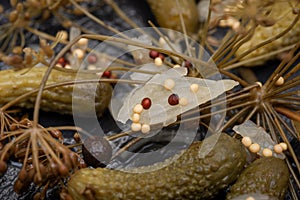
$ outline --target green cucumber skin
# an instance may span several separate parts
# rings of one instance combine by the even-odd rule
[[[170,29],[182,32],[182,27],[179,14],[177,7],[176,1],[172,0],[147,0],[148,3],[156,19],[160,26],[161,27]],[[190,34],[197,32],[198,24],[198,18],[199,20],[196,2],[193,0],[178,0],[180,11],[182,14],[183,19],[187,33]]]
[[[262,158],[255,161],[251,164],[243,171],[238,179],[235,184],[231,187],[230,192],[227,196],[227,200],[233,199],[244,194],[254,194],[254,193],[258,194],[267,195],[271,199],[284,199],[285,192],[288,186],[289,178],[289,171],[285,161],[274,157],[269,157],[267,158]]]
[[[76,87],[80,88],[80,94],[73,93],[74,86],[70,85],[61,87],[57,87],[49,90],[44,90],[41,103],[41,109],[45,111],[57,112],[63,114],[71,114],[74,112],[83,114],[88,114],[96,108],[97,115],[101,116],[109,104],[111,99],[112,89],[111,85],[107,83],[101,83],[97,84],[97,90],[92,90],[94,83],[89,84],[79,84]],[[16,71],[14,70],[4,70],[0,71],[0,105],[5,104],[26,93],[39,88],[42,79],[46,71],[47,67],[35,67],[29,70],[25,69]],[[55,70],[52,70],[46,85],[57,83],[74,81],[77,80],[82,80],[97,79],[99,76],[92,74],[69,73]],[[36,97],[36,95],[32,95],[32,96],[18,103],[18,106],[26,108],[33,108]],[[81,102],[72,105],[74,99],[78,102]],[[91,103],[95,103],[95,107],[91,107]],[[93,101],[95,92],[96,101]],[[90,108],[90,110],[86,109]]]
[[[191,145],[189,149],[178,158],[164,167],[154,171],[142,173],[132,173],[121,171],[100,168],[94,169],[82,169],[76,172],[71,178],[68,184],[68,191],[74,200],[91,199],[81,194],[87,189],[91,189],[93,195],[93,199],[108,199],[112,200],[117,199],[133,199],[131,200],[143,199],[209,199],[216,195],[221,190],[227,187],[230,183],[234,182],[242,170],[246,162],[246,153],[244,148],[239,141],[225,134],[222,134],[211,152],[204,158],[199,158],[199,150],[202,143],[198,142]],[[215,140],[214,136],[205,139],[211,143]]]

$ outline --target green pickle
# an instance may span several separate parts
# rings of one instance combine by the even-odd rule
[[[77,84],[76,91],[74,85],[70,85],[58,87],[44,91],[43,94],[41,104],[41,109],[45,111],[57,112],[63,114],[71,114],[74,112],[84,115],[88,115],[92,112],[96,110],[97,115],[101,116],[102,114],[109,105],[112,93],[112,88],[110,84],[106,83],[87,83],[83,84]],[[35,68],[15,71],[16,70],[4,70],[0,71],[0,105],[7,103],[26,93],[39,88],[43,77],[46,71],[47,67],[33,67]],[[52,70],[48,80],[47,85],[65,82],[84,80],[98,79],[100,77],[95,74],[70,73],[54,70]],[[18,106],[26,108],[33,108],[36,97],[36,94],[19,102]]]
[[[191,34],[197,32],[198,24],[198,18],[199,20],[197,6],[195,0],[178,0],[178,2],[180,10],[177,8],[177,4],[175,0],[147,0],[147,1],[150,6],[153,13],[154,14],[157,21],[161,27],[166,28],[172,29],[178,31],[183,32],[180,19],[180,11],[182,14],[183,20],[188,34]]]
[[[242,170],[246,162],[246,153],[244,148],[239,141],[231,137],[223,132],[218,139],[216,134],[206,139],[207,144],[213,144],[213,148],[204,158],[200,158],[199,153],[202,142],[195,142],[180,156],[176,156],[161,163],[145,167],[156,167],[162,164],[164,167],[142,173],[136,173],[114,170],[103,168],[92,169],[88,168],[82,169],[76,172],[71,177],[68,184],[68,191],[74,200],[91,199],[105,199],[109,200],[120,199],[129,199],[133,200],[138,199],[209,199],[215,196],[221,190],[226,188],[231,183],[235,181]],[[134,172],[142,171],[137,168]]]
[[[283,199],[288,186],[289,178],[289,171],[287,166],[284,160],[278,158],[272,157],[265,157],[267,158],[262,158],[255,161],[251,164],[243,171],[238,179],[235,184],[231,187],[230,191],[227,195],[227,200],[234,199],[241,199],[241,196],[245,197],[246,194],[255,198],[255,196],[263,196],[261,195],[267,196],[267,199],[277,199],[275,200]]]

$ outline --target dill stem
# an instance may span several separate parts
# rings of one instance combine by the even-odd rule
[[[295,105],[296,106],[300,106],[300,99],[296,97],[294,97],[298,99],[293,99],[293,97],[290,98],[286,97],[285,98],[281,98],[271,99],[270,102],[277,104],[285,104],[287,108],[288,107],[291,107]]]
[[[116,12],[118,16],[131,26],[133,28],[140,32],[141,34],[146,35],[155,43],[157,42],[152,36],[148,34],[142,29],[132,20],[126,15],[120,7],[116,4],[114,0],[105,0],[105,4],[106,3]]]
[[[220,46],[215,52],[210,59],[211,60],[214,62],[218,63],[228,52],[237,41],[238,35],[231,36],[232,32],[233,31],[229,31],[225,36],[223,40],[225,40],[224,41]]]
[[[292,101],[294,97],[295,98],[297,99],[295,100],[298,100],[297,97],[291,95],[298,95],[299,93],[299,91],[289,91],[291,92],[281,93],[276,95],[276,99],[285,98],[289,99],[290,97]]]
[[[124,38],[131,39],[129,38],[125,35],[116,29],[108,25],[103,21],[92,14],[88,11],[82,7],[74,0],[69,0],[74,6],[82,12],[88,17],[92,20],[94,21],[103,27],[123,37]]]
[[[289,152],[290,152],[293,159],[297,168],[298,172],[300,172],[300,165],[296,155],[285,133],[280,124],[276,115],[276,112],[269,106],[271,105],[266,105],[265,109],[266,109],[270,116],[270,119],[274,121],[273,122],[277,129],[284,142],[287,144]]]
[[[239,74],[241,77],[242,78],[250,84],[253,84],[258,81],[258,80],[255,74],[252,69],[250,69],[245,67],[241,67],[237,69]]]
[[[300,63],[299,63],[291,69],[287,74],[282,77],[286,80],[289,78],[298,71],[300,70]]]
[[[222,129],[224,130],[226,129],[239,119],[241,118],[239,117],[242,117],[244,113],[248,111],[251,107],[252,106],[248,106],[244,108],[237,113],[227,121],[225,125],[224,125]]]
[[[207,67],[211,67],[210,66],[208,63],[198,59],[185,55],[181,53],[175,52],[158,47],[155,47],[151,45],[143,44],[143,43],[132,40],[131,40],[120,38],[113,37],[104,35],[85,34],[81,35],[82,38],[93,39],[102,41],[106,40],[112,42],[120,43],[134,46],[143,48],[145,49],[157,51],[168,55],[177,57],[182,58],[191,62],[193,62]]]
[[[24,138],[28,137],[28,134],[30,134],[26,132],[23,134],[19,136],[21,137],[17,137],[14,141],[7,144],[5,146],[1,153],[1,157],[0,160],[3,160],[5,155],[7,154],[8,150],[12,147],[13,147],[14,144],[18,143],[18,142],[23,140]]]
[[[232,58],[238,49],[244,44],[249,41],[254,34],[255,33],[255,29],[256,25],[253,26],[255,27],[250,28],[250,29],[247,34],[237,41],[236,44],[234,44],[226,56],[220,61],[219,65],[223,67],[229,65],[226,63],[231,63],[231,61],[227,61]]]
[[[166,37],[163,33],[162,35],[161,31],[153,24],[154,23],[149,20],[148,22],[150,25],[159,36],[164,39],[164,40],[170,48],[172,51],[176,51],[175,49],[167,37],[167,35]],[[160,45],[157,41],[156,44],[157,46],[161,46]]]
[[[116,157],[125,151],[133,145],[140,141],[140,140],[144,138],[140,137],[136,137],[138,138],[135,138],[129,142],[123,147],[116,152],[112,157],[111,160],[115,159]]]
[[[288,109],[283,107],[274,107],[275,110],[280,113],[284,115],[293,120],[295,120],[299,122],[300,122],[300,116],[299,114]]]
[[[180,7],[179,2],[180,1],[176,0],[176,7],[178,12],[179,10],[179,15],[181,27],[184,35],[185,45],[186,43],[187,52],[190,57],[192,57],[192,55],[190,47],[188,40],[186,27],[184,21],[181,8]]]
[[[38,178],[38,180],[42,180],[41,174],[39,166],[39,161],[38,157],[39,153],[38,146],[39,142],[37,138],[39,133],[38,130],[38,128],[34,127],[33,128],[29,130],[29,129],[25,131],[28,132],[30,131],[30,137],[32,141],[32,153],[33,161],[33,165],[36,171]]]
[[[262,55],[251,58],[244,60],[242,60],[236,63],[229,65],[225,67],[223,67],[223,69],[228,71],[245,65],[246,64],[253,63],[251,62],[256,62],[262,59],[267,58],[271,56],[277,55],[283,52],[290,50],[295,47],[295,44],[282,48]]]
[[[252,95],[248,93],[246,93],[239,96],[227,97],[229,96],[223,97],[225,98],[215,100],[213,103],[206,106],[204,104],[197,110],[187,111],[186,113],[182,114],[183,117],[187,117],[185,116],[196,114],[200,112],[217,106],[224,105],[225,103],[229,104],[228,103],[250,97]]]
[[[298,21],[300,17],[300,12],[295,18],[291,24],[284,30],[278,34],[258,44],[253,47],[252,47],[243,53],[227,63],[226,63],[224,67],[225,67],[238,61],[239,60],[240,60],[251,53],[252,52],[259,48],[260,48],[280,38],[290,31],[295,25]]]
[[[47,154],[50,154],[52,159],[54,159],[55,162],[60,166],[64,165],[63,164],[62,161],[58,158],[56,154],[45,139],[44,136],[39,136],[39,139],[42,144],[43,151]],[[55,143],[53,144],[54,146],[55,144]],[[56,141],[57,144],[58,142]]]
[[[210,113],[198,116],[183,120],[182,120],[179,122],[175,122],[174,125],[181,123],[183,123],[187,122],[201,119],[209,117],[213,115],[219,114],[235,109],[243,107],[250,105],[252,105],[256,103],[256,101],[250,101],[240,104],[229,107],[227,107],[224,109],[223,109]]]
[[[201,47],[204,47],[206,43],[207,34],[208,34],[209,23],[211,18],[211,9],[208,9],[208,13],[207,18],[202,29],[203,31],[201,35],[200,34],[201,39],[200,37],[201,43]],[[204,51],[204,48],[200,48],[198,56],[199,59],[202,59]],[[211,7],[212,3],[212,1],[209,1],[209,7]]]
[[[299,135],[293,130],[292,129],[283,119],[278,113],[274,112],[274,113],[280,122],[281,123],[282,123],[285,129],[293,135],[293,137],[300,139],[299,138],[297,135]]]
[[[296,55],[288,62],[285,60],[282,61],[269,78],[265,84],[265,87],[268,89],[272,87],[278,79],[279,77],[283,76],[283,75],[291,66],[300,56],[300,52],[298,52],[297,55]],[[290,53],[292,54],[300,47],[300,43],[294,47],[291,51]]]
[[[134,133],[132,131],[128,131],[128,132],[119,133],[115,135],[109,136],[104,137],[109,141],[110,141],[126,136],[128,136]]]
[[[283,85],[274,89],[275,90],[272,90],[264,95],[264,98],[272,98],[272,96],[276,96],[275,95],[285,91],[299,85],[300,83],[300,76],[299,76],[295,77],[296,78],[290,80]]]
[[[23,161],[23,166],[25,170],[25,168],[26,164],[28,160],[29,153],[31,142],[31,137],[30,137],[26,148],[25,157]]]
[[[219,69],[220,73],[221,73],[226,76],[227,76],[232,79],[239,82],[243,87],[246,87],[250,85],[250,84],[245,81],[232,73],[224,70],[220,68]]]
[[[293,177],[295,182],[298,187],[299,190],[300,186],[300,183],[298,178],[291,165],[290,161],[287,159],[285,159],[286,162],[288,166],[290,173],[291,171],[292,177]],[[294,199],[298,199],[297,194],[295,191],[293,184],[294,183],[290,180],[292,179],[289,179],[289,185],[291,189],[292,187],[292,192]]]
[[[44,32],[39,31],[36,29],[32,28],[29,26],[25,26],[24,28],[28,31],[42,38],[53,41],[58,41],[58,39],[55,37]],[[59,42],[63,44],[68,44],[68,41],[63,40],[59,40]]]
[[[117,15],[127,23],[134,28],[139,29],[140,27],[132,20],[126,15],[120,7],[116,4],[114,0],[104,0],[104,2],[110,6],[117,14]]]

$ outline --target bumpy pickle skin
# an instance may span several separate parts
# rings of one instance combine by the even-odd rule
[[[72,114],[72,111],[83,115],[87,115],[95,109],[98,116],[101,116],[109,104],[111,98],[112,90],[111,84],[103,83],[95,84],[94,82],[89,84],[77,84],[76,88],[76,92],[73,92],[74,86],[72,85],[58,87],[48,90],[44,90],[41,103],[41,110],[56,112],[63,114]],[[15,71],[16,70],[4,70],[0,71],[0,106],[14,99],[19,96],[38,88],[47,68],[45,67],[35,67],[29,70],[27,69]],[[93,74],[88,74],[68,73],[55,70],[53,69],[47,82],[47,85],[64,82],[82,80],[97,79],[98,77]],[[26,108],[33,108],[36,96],[37,95],[32,95],[32,96],[20,102],[18,106]],[[92,102],[96,106],[91,106]]]
[[[133,173],[102,168],[92,169],[82,169],[76,172],[71,178],[68,184],[68,191],[74,200],[90,199],[86,194],[92,195],[94,199],[100,200],[129,199],[133,200],[138,199],[193,199],[209,199],[216,195],[221,190],[225,188],[236,179],[242,170],[246,160],[246,153],[244,148],[239,141],[223,133],[222,134],[211,152],[204,158],[199,158],[199,152],[202,142],[196,142],[189,147],[181,156],[177,159],[168,159],[168,160],[150,167],[153,167],[158,170],[141,173]],[[216,139],[216,135],[205,139],[208,143],[213,144]],[[161,164],[166,164],[165,162],[169,164],[162,168],[156,168]],[[136,172],[141,170],[133,170]]]
[[[175,0],[147,0],[156,19],[160,26],[164,28],[167,28],[182,32],[181,21],[180,22],[179,10],[177,9],[177,5]],[[188,34],[194,33],[197,31],[198,21],[198,14],[197,7],[195,1],[196,0],[178,0],[179,6],[179,7],[181,11],[186,29]]]
[[[249,41],[245,42],[236,52],[236,56],[240,55],[256,45],[265,41],[269,38],[271,38],[281,33],[289,27],[297,16],[292,10],[291,5],[294,5],[296,10],[300,9],[299,3],[295,0],[285,1],[281,1],[277,0],[272,3],[272,9],[268,17],[270,19],[275,19],[276,23],[272,26],[268,27],[260,26],[256,27],[254,34]],[[291,30],[290,30],[285,34],[281,37],[262,47],[257,49],[250,53],[245,57],[241,60],[245,60],[257,57],[285,47],[294,44],[298,42],[300,37],[300,20],[298,20]],[[248,67],[256,66],[258,65],[262,65],[268,60],[276,58],[276,56],[269,56],[257,61],[245,65]]]
[[[288,186],[289,178],[289,171],[287,166],[284,160],[278,158],[272,157],[262,158],[257,160],[250,165],[243,171],[238,179],[235,184],[231,187],[230,192],[227,196],[228,200],[232,199],[236,199],[238,197],[242,195],[249,194],[254,194],[267,195],[271,199],[275,199],[280,200],[284,199],[285,192]]]

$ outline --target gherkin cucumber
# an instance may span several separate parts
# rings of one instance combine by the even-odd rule
[[[88,83],[84,84],[80,84],[76,85],[76,92],[73,93],[74,85],[69,85],[55,88],[44,91],[43,94],[41,104],[41,109],[47,111],[58,112],[64,114],[71,114],[75,112],[83,114],[88,114],[95,109],[98,116],[102,114],[109,104],[112,92],[112,87],[106,83]],[[0,71],[0,105],[2,105],[13,100],[19,96],[31,91],[39,88],[42,79],[46,71],[47,67],[35,67],[29,70],[27,69],[15,71],[16,70],[6,70]],[[47,85],[57,83],[82,80],[97,79],[97,75],[93,74],[70,73],[54,70],[53,69],[47,82]],[[32,95],[32,96],[20,102],[17,106],[28,108],[32,108],[34,105],[36,95]],[[91,104],[95,104],[92,108]]]
[[[239,141],[223,133],[220,137],[210,153],[203,158],[199,158],[199,152],[202,142],[195,142],[180,156],[174,156],[178,159],[170,159],[161,163],[150,166],[157,170],[140,173],[133,173],[102,168],[92,169],[81,169],[73,174],[68,184],[68,191],[74,200],[91,199],[129,199],[133,200],[138,199],[208,199],[213,197],[221,190],[225,188],[237,178],[243,168],[246,161],[246,154],[244,148]],[[214,144],[218,136],[214,135],[206,139],[207,144]],[[164,167],[157,169],[156,167],[162,163]]]
[[[179,13],[181,12],[186,29],[188,33],[193,33],[197,31],[198,19],[198,15],[197,6],[195,0],[178,0],[179,5],[179,9],[178,10],[176,1],[172,0],[147,0],[148,4],[150,5],[151,9],[154,14],[157,21],[161,27],[175,30],[183,32],[182,31],[182,27]]]
[[[278,158],[272,157],[262,158],[255,161],[250,165],[243,171],[235,184],[231,187],[230,192],[227,196],[227,199],[241,199],[238,197],[244,196],[248,193],[250,197],[252,194],[259,195],[263,195],[268,196],[268,199],[283,199],[288,185],[289,177],[289,171],[287,166],[284,160]]]

